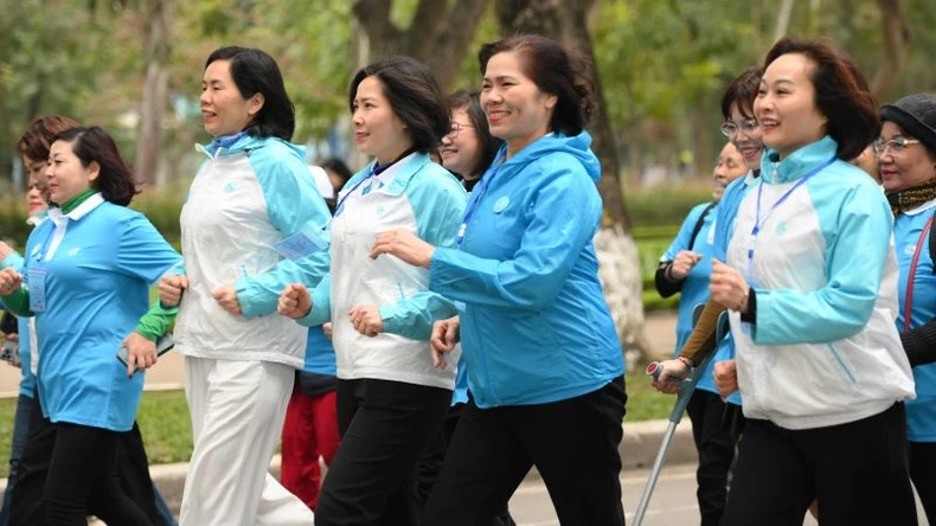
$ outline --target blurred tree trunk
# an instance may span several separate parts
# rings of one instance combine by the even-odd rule
[[[140,125],[135,164],[135,172],[140,181],[146,184],[153,184],[157,182],[163,139],[163,121],[168,101],[168,83],[169,73],[165,66],[168,60],[170,51],[170,33],[172,10],[172,0],[146,0],[141,7],[144,22],[145,68],[145,77],[140,112]]]
[[[592,148],[601,160],[602,175],[598,185],[604,202],[605,220],[594,241],[600,262],[599,276],[622,343],[637,349],[645,360],[651,352],[642,333],[643,322],[642,284],[636,246],[630,234],[630,222],[623,198],[620,180],[620,170],[617,144],[604,103],[600,79],[594,66],[595,59],[592,42],[588,28],[588,17],[595,5],[595,0],[495,0],[496,15],[503,36],[524,33],[536,33],[548,36],[560,42],[568,49],[574,50],[588,59],[595,82],[598,107],[593,114],[588,129],[594,140]]]
[[[448,2],[433,0],[419,0],[413,19],[408,28],[402,30],[390,18],[392,0],[357,0],[352,7],[354,15],[366,33],[370,49],[370,53],[375,59],[395,54],[404,54],[422,61],[433,71],[444,89],[450,90],[458,72],[459,67],[474,37],[490,0],[456,0],[450,8]]]
[[[882,29],[884,40],[884,55],[878,64],[878,68],[871,82],[872,93],[882,102],[895,85],[904,66],[908,55],[910,40],[910,33],[900,0],[877,0],[877,4],[881,13]]]

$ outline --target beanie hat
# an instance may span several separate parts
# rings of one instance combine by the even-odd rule
[[[882,121],[890,121],[896,124],[909,135],[919,140],[931,153],[936,154],[936,96],[927,94],[914,94],[903,97],[894,103],[882,106],[880,110],[880,117]]]

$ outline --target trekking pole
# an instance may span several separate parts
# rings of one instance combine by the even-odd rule
[[[633,523],[634,526],[641,526],[670,445],[678,425],[693,393],[699,377],[716,353],[713,351],[708,354],[699,365],[694,368],[686,379],[682,380],[675,405],[669,417],[669,421],[661,444],[636,511]],[[716,348],[725,335],[728,325],[720,318],[716,326]],[[647,367],[647,374],[657,379],[663,369],[658,362],[652,362]],[[697,308],[694,312],[693,321],[693,326],[701,313],[701,309]]]

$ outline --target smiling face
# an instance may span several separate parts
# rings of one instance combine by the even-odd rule
[[[452,130],[442,138],[442,144],[439,150],[443,166],[469,180],[475,179],[482,174],[474,173],[482,149],[477,130],[473,127],[466,108],[454,109],[451,115]]]
[[[731,142],[735,147],[741,156],[747,169],[750,170],[759,170],[764,145],[762,128],[759,126],[745,130],[743,127],[731,137]],[[753,115],[746,114],[741,111],[739,104],[736,102],[731,104],[730,109],[730,118],[735,123],[740,123],[754,118]]]
[[[887,193],[897,192],[920,185],[936,177],[936,161],[930,153],[922,143],[914,143],[897,152],[892,148],[887,148],[878,156],[879,170],[884,188]],[[908,135],[896,124],[890,121],[884,121],[879,140],[885,142],[900,138],[915,139]]]
[[[224,136],[237,134],[248,126],[263,106],[264,99],[262,94],[258,93],[246,98],[242,95],[232,77],[230,64],[230,60],[217,60],[208,65],[204,73],[200,100],[204,130],[214,137]]]
[[[797,53],[788,53],[777,58],[765,70],[757,97],[754,103],[754,113],[761,125],[764,144],[778,151],[781,158],[785,158],[800,148],[820,139],[826,134],[827,118],[821,112],[816,103],[816,91],[810,76],[815,67],[814,62],[803,54]]]
[[[26,170],[28,185],[25,200],[29,216],[31,217],[39,214],[47,210],[49,197],[48,188],[44,174],[49,162],[45,160],[37,161],[24,156],[22,159]]]
[[[51,146],[49,163],[45,172],[45,176],[48,183],[49,194],[52,202],[61,205],[79,194],[91,188],[93,183],[97,180],[100,169],[96,162],[92,162],[86,167],[82,166],[81,160],[73,152],[72,143],[60,140],[56,140]]]
[[[528,78],[523,71],[520,56],[517,52],[502,52],[494,55],[488,60],[485,70],[480,98],[481,105],[487,116],[491,134],[504,140],[507,145],[507,157],[511,156],[527,145],[549,132],[549,125],[557,100],[556,96],[541,91],[532,79]]]
[[[386,163],[394,160],[413,145],[413,140],[407,132],[404,122],[395,114],[391,105],[384,93],[384,85],[375,75],[364,78],[359,84],[352,105],[353,112],[352,119],[355,140],[361,153],[376,157],[378,163]]]

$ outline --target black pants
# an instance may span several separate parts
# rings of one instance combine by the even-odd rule
[[[805,512],[814,498],[818,498],[819,522],[822,526],[840,526],[866,524],[897,526],[917,524],[916,509],[909,477],[905,410],[900,402],[882,413],[850,423],[814,429],[788,430],[764,420],[746,420],[722,526],[776,525],[802,526]]]
[[[445,457],[464,408],[465,404],[460,403],[449,408],[441,431],[436,438],[423,453],[418,461],[416,469],[417,483],[417,492],[421,508],[424,507],[433,486],[443,465]],[[515,523],[510,515],[505,502],[504,509],[499,512],[493,521],[488,525],[493,526],[515,526]]]
[[[410,526],[418,524],[418,500],[416,494],[415,465],[420,455],[439,432],[452,396],[451,390],[382,380],[362,379],[358,380],[339,380],[337,388],[337,413],[341,444],[325,478],[315,516],[317,526],[356,525]]]
[[[561,524],[565,526],[621,526],[624,522],[620,482],[621,460],[617,449],[623,434],[622,424],[626,399],[623,378],[618,378],[598,390],[578,397],[551,403],[480,409],[471,400],[466,406],[451,442],[443,468],[426,505],[422,526],[471,526],[489,524],[504,506],[531,467],[536,465],[548,490]]]
[[[97,480],[85,479],[83,491],[88,491],[85,514],[96,515],[111,524],[151,524],[158,515],[155,507],[151,481],[139,429],[135,423],[131,432],[119,433],[101,430],[116,436],[114,446],[102,445],[115,452],[113,470],[108,466],[108,472]],[[69,424],[53,424],[43,416],[37,392],[33,399],[28,435],[17,483],[12,496],[10,525],[29,525],[46,524],[47,488],[57,444],[60,440],[66,449],[59,451],[64,455],[63,462],[77,461],[89,455],[82,452],[72,453],[73,458],[68,458],[70,443],[74,440],[75,445],[86,439],[79,436],[75,440],[67,430],[63,436],[61,427]],[[145,519],[136,514],[136,509],[143,510]],[[81,426],[73,426],[90,430],[97,429]],[[99,455],[103,448],[95,448]],[[119,480],[112,479],[114,474],[118,476]],[[109,459],[111,453],[104,451]],[[105,458],[101,465],[107,464]],[[121,462],[119,469],[116,462]]]
[[[738,437],[737,426],[733,425],[734,415],[740,408],[736,405],[724,403],[718,394],[698,389],[693,392],[686,410],[692,422],[693,438],[700,458],[696,474],[697,482],[697,496],[701,517],[701,526],[718,526],[723,513],[727,496],[729,472],[733,461]]]
[[[928,520],[931,525],[936,525],[936,443],[910,442],[909,458],[911,479],[919,495]]]

